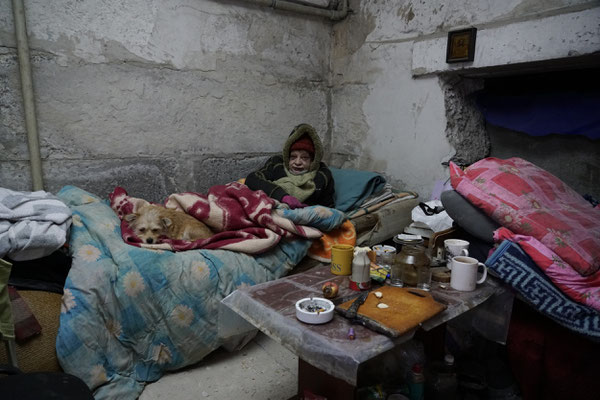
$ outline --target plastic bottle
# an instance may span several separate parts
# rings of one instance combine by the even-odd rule
[[[458,382],[454,362],[454,357],[450,354],[446,354],[443,362],[439,361],[432,362],[427,374],[426,391],[426,396],[428,400],[453,400],[457,398]]]
[[[409,398],[412,400],[424,400],[424,388],[425,378],[422,365],[418,363],[413,365],[409,374],[408,384],[409,394]]]

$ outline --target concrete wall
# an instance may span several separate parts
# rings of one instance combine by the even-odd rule
[[[481,115],[470,102],[468,95],[482,85],[480,79],[496,74],[546,68],[573,63],[600,50],[600,4],[596,1],[558,0],[511,0],[494,2],[477,0],[444,1],[386,0],[351,0],[351,6],[355,12],[345,21],[334,26],[332,124],[334,162],[347,166],[376,170],[384,174],[397,185],[418,191],[423,197],[428,198],[436,181],[446,179],[449,173],[443,164],[452,159],[467,164],[489,155],[490,141]],[[474,62],[446,64],[447,32],[472,26],[478,28]]]
[[[46,190],[54,192],[66,184],[78,185],[103,197],[119,184],[133,195],[160,202],[169,193],[186,190],[204,191],[211,186],[239,178],[263,162],[267,156],[279,151],[292,126],[302,121],[314,124],[331,153],[330,164],[379,171],[397,186],[417,191],[428,199],[435,181],[447,179],[447,161],[454,160],[468,164],[490,154],[490,139],[481,116],[469,99],[469,93],[479,88],[484,77],[530,67],[544,68],[560,61],[573,62],[597,53],[600,46],[600,7],[597,1],[571,0],[444,1],[388,0],[349,0],[353,13],[345,20],[332,26],[329,20],[258,8],[239,0],[209,0],[53,1],[27,0],[26,9],[33,59],[33,74]],[[0,1],[0,185],[17,190],[31,190],[10,1]],[[445,44],[448,31],[473,26],[478,28],[476,55],[472,63],[445,64]]]
[[[328,144],[329,61],[331,42],[331,23],[325,19],[296,15],[253,6],[243,1],[182,0],[79,1],[59,0],[53,1],[29,0],[25,3],[32,63],[45,189],[54,193],[66,184],[76,185],[104,197],[118,184],[124,187],[133,195],[160,202],[171,192],[192,190],[203,192],[211,186],[242,177],[263,162],[267,156],[279,151],[293,126],[301,122],[311,123]],[[11,1],[0,1],[0,186],[18,190],[31,190],[27,143],[25,135]]]

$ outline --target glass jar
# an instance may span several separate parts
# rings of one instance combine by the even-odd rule
[[[423,239],[417,239],[419,240],[404,241],[400,252],[395,256],[394,263],[392,266],[390,284],[394,286],[417,286],[418,280],[418,272],[420,268],[427,268],[429,271],[430,263],[430,259],[426,253],[426,249],[423,245]]]

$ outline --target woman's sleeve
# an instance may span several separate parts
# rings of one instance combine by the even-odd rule
[[[269,159],[262,168],[249,174],[246,178],[245,183],[251,190],[262,190],[270,197],[279,201],[288,193],[277,185],[272,182],[280,178],[278,175],[278,170],[283,167],[281,157],[274,156]]]
[[[335,189],[334,180],[330,170],[326,165],[322,163],[318,174],[321,179],[318,179],[322,185],[318,203],[327,207],[335,208],[335,202],[334,197]]]

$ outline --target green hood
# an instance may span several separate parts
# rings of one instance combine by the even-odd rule
[[[323,146],[321,141],[315,130],[311,125],[303,123],[298,125],[293,129],[286,142],[283,149],[283,155],[282,153],[285,169],[287,170],[289,163],[289,158],[290,148],[292,144],[306,134],[311,138],[315,149],[314,158],[309,168],[309,171],[314,171],[318,170],[323,156]]]

